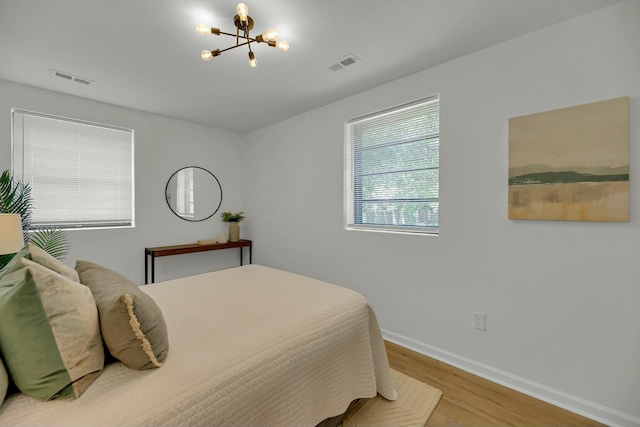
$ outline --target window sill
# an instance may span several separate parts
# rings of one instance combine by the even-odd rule
[[[344,229],[348,231],[360,231],[382,233],[386,233],[406,235],[428,236],[435,237],[439,236],[439,228],[411,228],[401,227],[385,226],[363,225],[357,225],[349,224]]]

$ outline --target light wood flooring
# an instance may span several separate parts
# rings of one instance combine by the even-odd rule
[[[391,368],[417,379],[441,390],[444,394],[435,411],[427,423],[427,427],[491,426],[604,426],[601,424],[492,382],[389,342],[385,342]]]

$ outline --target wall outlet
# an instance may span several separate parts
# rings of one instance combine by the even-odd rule
[[[486,331],[486,317],[485,313],[473,312],[472,321],[472,325],[474,329],[477,329],[482,331]]]

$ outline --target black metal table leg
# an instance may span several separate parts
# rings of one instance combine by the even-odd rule
[[[155,283],[155,257],[153,253],[151,253],[151,283]]]

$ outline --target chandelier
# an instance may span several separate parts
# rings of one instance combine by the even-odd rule
[[[236,8],[237,13],[234,17],[234,23],[237,29],[235,34],[224,32],[217,28],[210,27],[203,24],[198,24],[196,28],[197,34],[209,34],[220,35],[222,34],[235,37],[236,41],[235,45],[224,49],[208,50],[202,50],[201,55],[203,60],[208,61],[224,52],[244,45],[248,46],[249,65],[252,67],[257,67],[257,61],[251,47],[251,43],[265,43],[269,46],[273,47],[277,47],[283,51],[289,50],[289,43],[285,41],[277,41],[278,34],[276,30],[272,28],[254,38],[249,35],[254,26],[254,21],[248,14],[248,9],[247,5],[243,3],[239,3]]]

